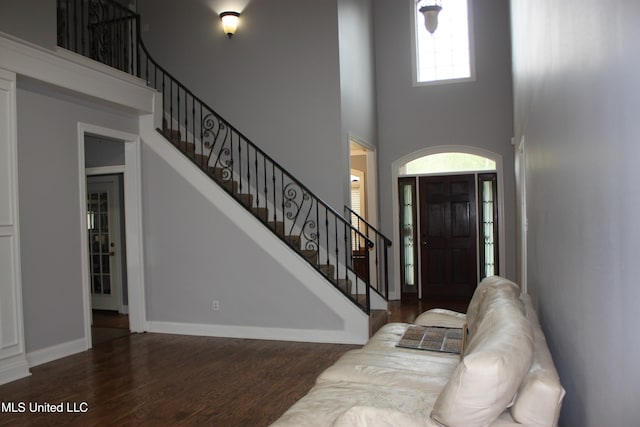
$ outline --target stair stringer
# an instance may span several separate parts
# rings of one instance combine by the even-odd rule
[[[258,326],[181,323],[148,320],[148,328],[150,332],[256,339],[267,339],[293,341],[363,344],[367,341],[369,332],[369,316],[350,301],[323,276],[270,230],[257,218],[218,185],[175,147],[156,131],[157,119],[152,115],[140,116],[140,136],[144,144],[152,150],[189,183],[210,203],[238,227],[259,247],[309,291],[321,301],[342,320],[342,328],[333,330],[282,328],[273,328]],[[296,319],[291,319],[291,324],[296,325]]]

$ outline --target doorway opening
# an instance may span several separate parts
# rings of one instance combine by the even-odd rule
[[[377,246],[378,240],[372,236],[373,229],[378,227],[377,181],[376,154],[375,150],[364,143],[350,135],[349,139],[350,181],[350,205],[347,213],[351,223],[362,235],[371,238]],[[353,232],[352,239],[352,258],[354,270],[362,277],[366,277],[368,271],[377,272],[369,276],[370,284],[377,289],[381,284],[376,265],[379,249],[375,247],[375,256],[368,256],[366,246],[363,238],[356,236],[357,232]],[[367,258],[369,259],[367,267]]]
[[[394,256],[398,267],[396,295],[403,300],[442,300],[466,302],[471,298],[477,284],[482,278],[500,273],[503,250],[502,191],[501,179],[502,165],[501,156],[471,147],[457,147],[445,146],[424,150],[394,162],[394,207],[395,239],[398,243]]]
[[[377,203],[377,182],[376,155],[375,150],[363,142],[358,140],[351,136],[349,139],[350,145],[350,151],[351,193],[350,208],[371,225],[377,227],[378,218]]]
[[[82,268],[85,335],[86,348],[134,332],[146,331],[144,301],[144,289],[140,192],[140,143],[139,136],[97,126],[78,123],[79,173],[87,178],[80,181],[80,195],[82,240],[81,244],[83,256]]]
[[[92,345],[130,334],[129,326],[126,265],[126,237],[124,223],[124,175],[120,174],[87,175],[87,221],[89,268],[89,279],[91,291],[92,325]],[[121,149],[123,142],[99,141],[98,143],[106,143],[116,149]],[[87,136],[86,157],[90,156],[93,144]]]

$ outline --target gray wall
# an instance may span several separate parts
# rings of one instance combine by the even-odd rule
[[[640,38],[640,2],[617,0],[604,3],[568,0],[561,3],[551,0],[512,1],[516,136],[525,138],[527,166],[528,246],[528,282],[564,386],[567,390],[561,421],[563,426],[638,426],[640,378],[637,356],[640,351],[640,336],[636,331],[638,304],[640,299],[639,224],[640,196],[636,182],[640,153],[638,115],[640,108],[640,52],[638,42]]]
[[[2,0],[0,3],[0,31],[11,34],[28,41],[51,49],[55,47],[57,43],[56,36],[57,31],[56,22],[56,0]]]
[[[150,149],[143,145],[143,194],[145,246],[145,272],[148,320],[155,321],[279,328],[338,329],[342,327],[342,320],[289,273],[268,253],[258,246],[240,229]],[[212,311],[212,300],[219,300],[220,311]]]
[[[121,115],[111,110],[63,95],[59,95],[31,82],[19,79],[17,98],[18,120],[18,154],[19,196],[23,297],[26,352],[30,352],[84,337],[81,265],[83,255],[80,251],[79,181],[78,160],[77,122],[82,122],[133,133],[138,133],[137,118]]]
[[[341,136],[337,1],[293,0],[265,0],[249,2],[242,12],[240,27],[233,39],[228,39],[223,33],[218,15],[222,10],[224,1],[194,0],[178,1],[168,0],[138,0],[138,10],[142,17],[143,39],[158,62],[226,119],[311,189],[334,206],[342,206],[348,175],[344,160],[344,142]]]
[[[375,62],[373,40],[373,11],[372,0],[338,0],[339,53],[340,63],[340,83],[342,126],[342,132],[341,141],[343,148],[342,158],[344,162],[344,169],[349,171],[349,135],[375,148],[377,144],[377,126],[375,80]],[[350,183],[346,180],[347,190],[345,194],[345,204],[349,204]],[[342,206],[336,206],[340,211]]]
[[[93,135],[87,135],[85,138],[85,167],[89,168],[92,167],[125,165],[124,150],[124,145],[123,141],[119,141],[107,138],[98,137]]]
[[[506,251],[507,257],[506,276],[516,279],[514,177],[512,137],[512,101],[510,55],[509,13],[508,0],[486,0],[474,2],[476,81],[472,82],[418,87],[412,86],[410,1],[374,0],[374,5],[379,133],[379,179],[382,231],[392,237],[392,195],[391,168],[392,162],[413,152],[432,146],[452,144],[478,147],[503,155],[504,169]]]

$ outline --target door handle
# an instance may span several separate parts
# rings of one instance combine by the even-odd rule
[[[109,254],[109,256],[113,256],[111,257],[115,256],[115,252],[114,251],[110,251]]]

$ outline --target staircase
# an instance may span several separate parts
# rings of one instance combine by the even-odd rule
[[[305,239],[301,231],[296,233],[286,226],[285,220],[279,215],[271,214],[269,207],[261,207],[254,193],[242,191],[242,179],[231,179],[223,166],[209,166],[210,155],[200,154],[196,147],[197,144],[184,138],[180,130],[172,129],[164,118],[162,129],[157,130],[179,150],[188,157],[207,174],[210,178],[224,189],[238,202],[264,223],[269,229],[314,267],[337,288],[345,294],[350,296],[357,304],[364,308],[367,303],[364,295],[352,294],[352,275],[347,275],[343,278],[339,278],[336,273],[336,265],[328,261],[322,262],[320,258],[320,250],[304,248],[302,243]]]
[[[386,322],[386,303],[388,295],[387,250],[392,242],[368,224],[363,228],[360,218],[349,212],[343,215],[323,201],[263,151],[209,107],[156,62],[148,52],[141,39],[139,29],[140,16],[110,0],[58,0],[58,45],[142,79],[150,86],[162,93],[163,128],[157,129],[166,139],[214,182],[221,187],[326,279],[328,285],[335,288],[370,317],[370,334]]]

